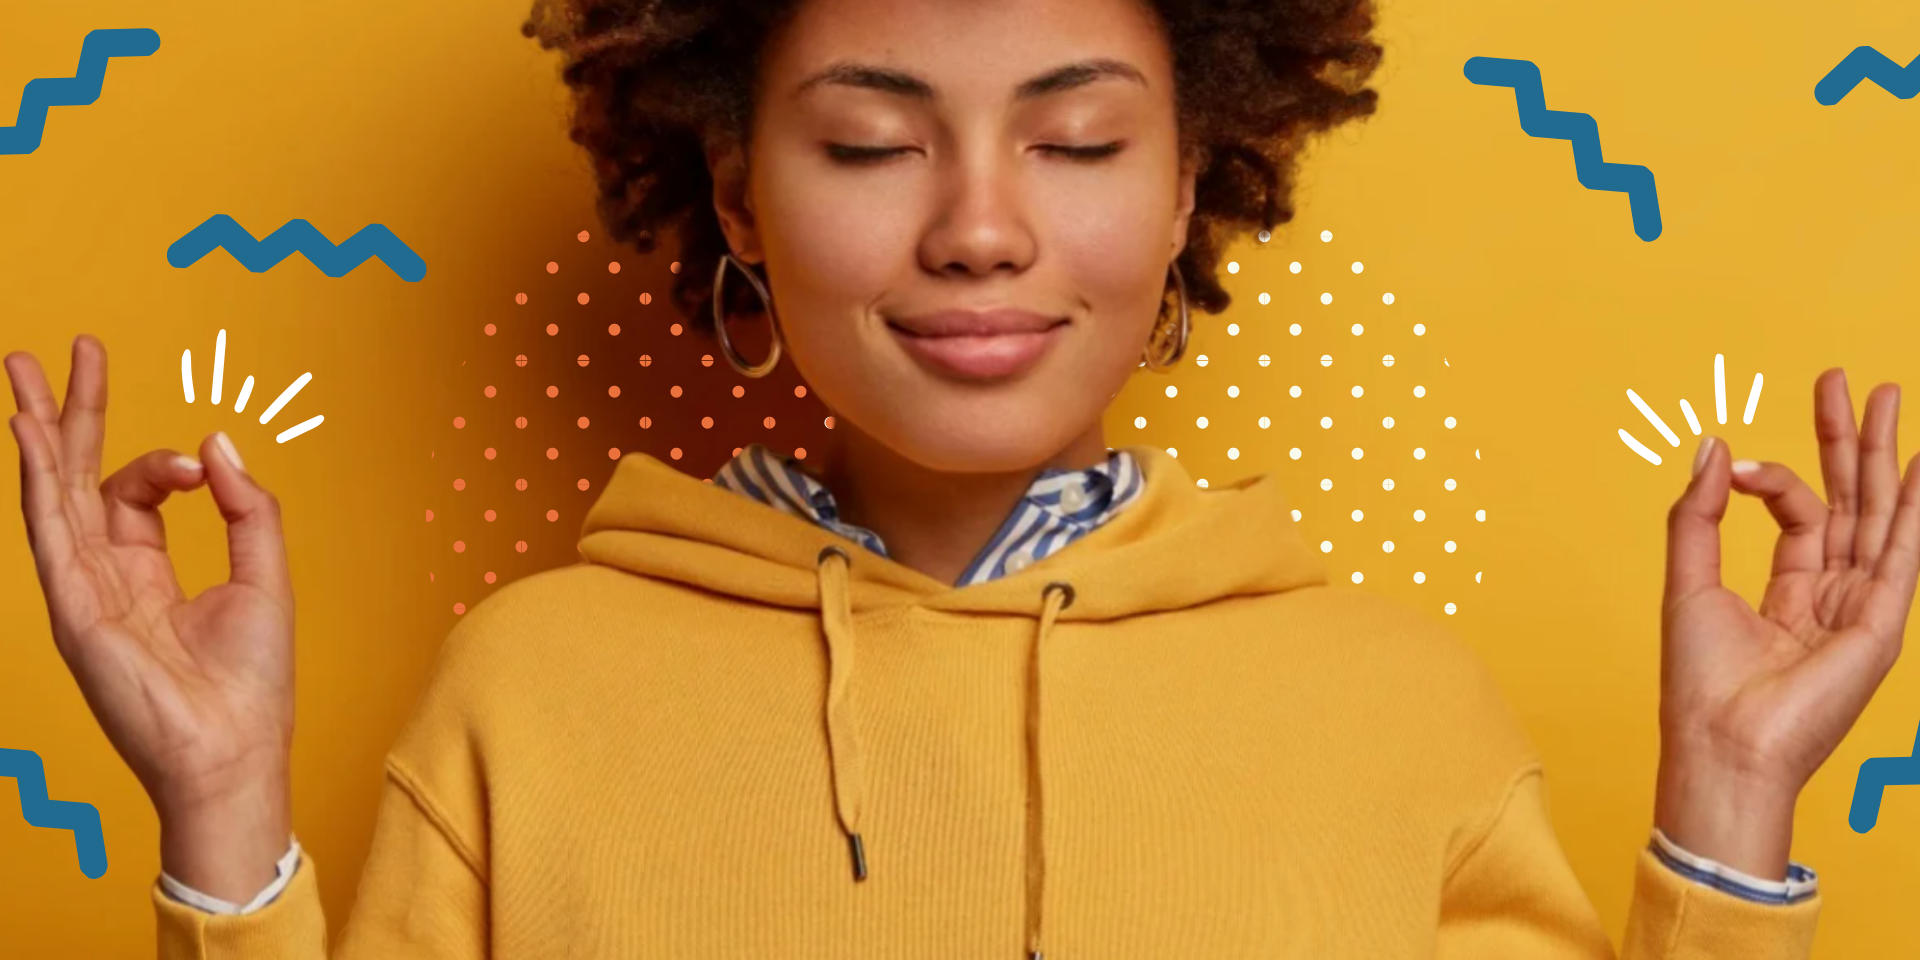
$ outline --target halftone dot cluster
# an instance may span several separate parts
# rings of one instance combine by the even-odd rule
[[[526,457],[574,471],[599,460],[595,451],[604,450],[609,461],[619,461],[630,450],[604,441],[621,439],[619,431],[652,428],[653,415],[679,416],[706,429],[753,430],[755,440],[776,447],[778,431],[792,427],[746,404],[730,418],[717,409],[699,409],[706,386],[663,379],[657,369],[650,378],[621,377],[625,382],[613,382],[616,370],[597,382],[585,379],[585,371],[605,369],[608,358],[592,348],[596,342],[606,349],[618,344],[611,338],[640,336],[643,348],[650,337],[683,335],[688,329],[677,320],[667,324],[659,314],[635,310],[633,296],[642,308],[654,303],[651,291],[627,292],[599,287],[628,272],[621,260],[592,256],[588,248],[560,251],[561,255],[537,262],[532,271],[542,281],[566,286],[508,292],[515,309],[525,307],[539,296],[550,314],[534,319],[523,312],[481,324],[483,336],[510,342],[512,335],[545,334],[530,346],[548,351],[544,358],[514,355],[507,369],[517,375],[481,388],[486,400],[504,399],[517,406],[543,394],[552,405],[539,411],[507,409],[490,414],[464,409],[451,419],[453,431],[463,431],[491,422],[488,416],[508,415],[515,431],[547,431],[530,442],[523,432],[512,442],[489,447],[479,442],[466,449],[479,451],[486,469],[524,470]],[[441,542],[454,544],[454,553],[470,555],[510,547],[519,554],[530,551],[527,531],[515,522],[531,519],[558,526],[544,536],[575,537],[577,529],[560,522],[562,515],[591,501],[542,502],[550,497],[524,476],[511,479],[511,502],[474,504],[457,515],[484,521],[464,530],[447,531],[458,536]],[[528,383],[525,375],[569,358],[582,373],[581,392],[550,381]],[[576,403],[598,399],[602,390],[606,399],[647,406],[619,408],[633,413],[611,417],[589,416],[591,409],[568,409]],[[488,497],[485,478],[451,478],[455,496]],[[616,316],[628,326],[638,323],[640,328],[630,331],[612,317],[585,317],[585,310],[609,310],[609,300],[625,304]],[[563,297],[571,300],[566,309],[583,311],[579,324],[550,312]],[[726,372],[716,355],[699,356],[700,369],[717,374]],[[636,372],[654,367],[650,354],[636,351],[613,356],[638,357]],[[564,481],[584,495],[594,486],[587,477]],[[588,352],[573,350],[560,357],[552,356],[555,345],[584,346]],[[682,461],[689,453],[675,446],[664,455],[667,460]],[[590,242],[593,232],[582,230],[573,235],[581,245]],[[746,385],[730,385],[733,398],[746,398]],[[471,598],[461,597],[451,608],[463,614]],[[485,570],[485,583],[497,583],[500,570]],[[808,397],[807,386],[792,387],[796,400]],[[795,445],[792,456],[804,460],[809,450]],[[436,520],[434,510],[423,511],[427,523]],[[669,273],[680,273],[678,261],[668,264]],[[833,417],[826,417],[823,426],[833,429]],[[428,582],[437,582],[431,570]]]
[[[1463,426],[1456,413],[1430,405],[1449,402],[1409,376],[1409,366],[1424,370],[1408,335],[1424,337],[1427,326],[1375,311],[1406,310],[1386,287],[1393,264],[1341,254],[1331,230],[1316,231],[1322,247],[1296,249],[1305,257],[1276,263],[1229,261],[1227,274],[1237,276],[1245,265],[1249,289],[1231,290],[1238,303],[1259,304],[1220,326],[1228,337],[1203,341],[1214,355],[1193,354],[1191,380],[1158,385],[1166,400],[1147,399],[1140,406],[1167,408],[1124,411],[1146,443],[1154,442],[1153,429],[1179,431],[1198,449],[1187,449],[1185,460],[1197,486],[1207,487],[1204,475],[1234,462],[1262,470],[1261,453],[1285,453],[1283,464],[1305,466],[1328,505],[1305,521],[1323,523],[1335,515],[1383,526],[1364,543],[1380,545],[1380,551],[1345,549],[1352,562],[1336,572],[1356,585],[1384,573],[1390,582],[1411,572],[1415,583],[1445,592],[1461,588],[1466,571],[1455,569],[1467,547],[1464,524],[1485,522],[1487,510],[1448,498],[1473,495],[1457,476],[1438,437]],[[1280,358],[1255,352],[1278,345],[1258,341],[1264,336],[1288,336],[1297,349]],[[1350,464],[1356,481],[1335,492],[1334,463]],[[1460,608],[1459,597],[1441,594],[1431,601],[1451,615]],[[1312,540],[1328,555],[1342,538],[1335,530],[1329,538]],[[1232,371],[1232,380],[1207,380],[1198,372]],[[1341,349],[1364,344],[1388,349],[1339,354]],[[1366,512],[1337,498],[1385,506]],[[1255,348],[1243,358],[1230,349],[1242,341]],[[1263,431],[1264,447],[1247,433],[1254,426]],[[1303,351],[1297,338],[1321,338]],[[1285,264],[1286,274],[1259,273]],[[1180,459],[1180,451],[1167,445],[1167,456]],[[1421,527],[1404,527],[1410,514]]]

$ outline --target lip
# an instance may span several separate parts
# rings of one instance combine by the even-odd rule
[[[1017,376],[1032,368],[1059,337],[1068,320],[1011,308],[999,308],[981,311],[951,310],[888,321],[888,328],[914,359],[935,374],[961,380],[988,381]]]

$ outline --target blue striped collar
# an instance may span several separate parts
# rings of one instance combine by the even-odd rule
[[[1105,462],[1083,470],[1043,469],[1023,498],[954,584],[957,588],[982,583],[1019,571],[1055,553],[1117,515],[1145,491],[1145,479],[1134,457],[1124,450],[1111,450]],[[744,448],[712,477],[712,483],[816,524],[884,556],[889,556],[880,536],[868,529],[842,521],[833,495],[819,481],[800,470],[793,458],[776,455],[756,442]]]

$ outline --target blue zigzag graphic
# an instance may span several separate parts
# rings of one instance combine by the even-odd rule
[[[1815,98],[1819,103],[1830,106],[1839,102],[1863,81],[1871,80],[1897,98],[1910,99],[1920,94],[1920,56],[1903,67],[1871,46],[1861,46],[1854,49],[1815,85]]]
[[[1884,789],[1888,786],[1920,786],[1920,735],[1916,735],[1914,754],[1908,757],[1876,757],[1863,761],[1858,776],[1849,814],[1849,824],[1857,833],[1866,833],[1876,825]]]
[[[232,217],[221,213],[208,219],[171,244],[167,251],[168,262],[179,269],[192,265],[216,248],[223,247],[248,270],[258,273],[267,271],[295,252],[301,252],[328,277],[342,277],[370,258],[378,257],[403,279],[415,283],[425,275],[425,261],[383,224],[368,224],[337,247],[306,219],[293,219],[258,241]]]
[[[1628,193],[1636,233],[1644,241],[1656,240],[1663,231],[1654,177],[1648,167],[1604,162],[1596,120],[1586,113],[1546,110],[1540,69],[1529,60],[1473,57],[1465,63],[1465,75],[1473,84],[1513,87],[1523,131],[1536,138],[1566,139],[1573,143],[1578,181],[1588,189]]]
[[[27,822],[34,827],[67,830],[75,834],[80,869],[88,878],[97,879],[105,873],[108,866],[99,811],[88,802],[50,801],[41,757],[34,751],[0,748],[0,776],[17,778],[23,813]]]
[[[0,128],[0,155],[32,154],[41,144],[48,109],[53,106],[80,106],[93,104],[101,94],[108,59],[114,57],[149,56],[158,49],[161,40],[155,30],[143,28],[128,29],[95,29],[85,36],[76,76],[69,78],[38,78],[26,84],[15,126]]]

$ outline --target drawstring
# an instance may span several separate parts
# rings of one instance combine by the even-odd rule
[[[829,679],[825,708],[825,721],[829,743],[836,813],[849,842],[855,881],[863,881],[867,875],[865,852],[858,824],[864,800],[864,758],[849,694],[854,662],[854,648],[850,594],[847,578],[850,557],[841,547],[828,545],[817,556],[822,621],[829,663]]]
[[[1043,960],[1041,945],[1042,911],[1044,904],[1045,855],[1040,743],[1040,709],[1043,642],[1059,616],[1075,600],[1072,584],[1056,581],[1047,584],[1043,591],[1043,606],[1029,664],[1026,711],[1028,803],[1027,836],[1027,960]]]
[[[817,556],[821,614],[830,668],[825,712],[836,813],[849,842],[855,881],[864,881],[868,872],[859,824],[864,798],[864,757],[851,701],[851,680],[854,667],[854,637],[848,576],[851,559],[844,549],[829,544]],[[1063,611],[1072,605],[1076,594],[1071,584],[1054,580],[1042,589],[1042,609],[1030,654],[1025,712],[1027,797],[1026,840],[1026,960],[1044,960],[1041,942],[1045,883],[1044,800],[1041,778],[1040,716],[1042,657],[1045,639]]]

